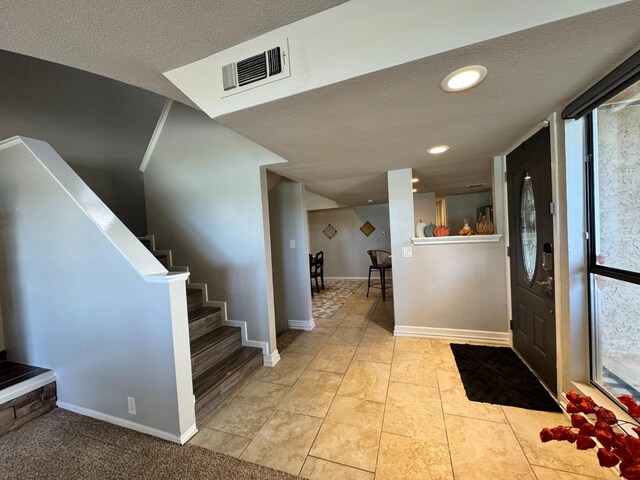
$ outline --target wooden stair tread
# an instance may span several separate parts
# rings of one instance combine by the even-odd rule
[[[191,357],[193,358],[209,348],[213,348],[217,344],[229,337],[240,332],[240,327],[221,326],[202,336],[201,336],[190,342],[191,350]]]
[[[200,294],[202,293],[202,290],[198,288],[194,288],[188,287],[186,288],[187,296],[188,296]]]
[[[190,323],[208,316],[221,312],[221,308],[217,307],[209,307],[205,306],[189,312],[188,313],[189,324]]]
[[[9,361],[2,361],[0,364],[0,390],[17,384],[28,379],[35,377],[50,370],[43,368],[16,363]]]
[[[197,404],[199,398],[200,398],[210,390],[215,388],[229,377],[239,370],[247,363],[257,355],[262,356],[262,349],[254,347],[244,347],[204,372],[194,379],[193,384],[193,389]]]

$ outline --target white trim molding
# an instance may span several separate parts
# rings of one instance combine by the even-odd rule
[[[325,277],[325,280],[348,280],[367,281],[368,279],[369,278],[365,276],[363,277],[327,277],[329,276]]]
[[[459,236],[428,237],[413,237],[411,240],[414,245],[429,245],[452,244],[484,243],[495,243],[501,241],[502,235],[500,234],[493,234],[489,235],[481,235]]]
[[[151,138],[146,151],[143,157],[143,159],[139,168],[140,172],[144,172],[146,169],[150,160],[167,118],[173,102],[171,99],[167,99],[165,103],[157,124]]]
[[[269,354],[263,354],[263,363],[265,367],[273,367],[279,362],[281,358],[279,353],[277,349],[275,351]]]
[[[0,405],[1,405],[32,391],[56,381],[56,377],[53,371],[48,371],[41,374],[23,381],[10,387],[3,389],[0,393]]]
[[[316,325],[313,318],[309,320],[288,320],[288,325],[290,329],[299,329],[307,331],[310,331],[314,329]]]
[[[58,407],[75,413],[93,418],[126,428],[150,435],[175,443],[183,445],[198,432],[197,428],[195,424],[188,428],[183,434],[179,435],[160,430],[125,419],[117,417],[90,409],[59,401],[57,404]]]
[[[510,337],[509,332],[484,331],[457,329],[440,328],[413,326],[402,326],[396,325],[394,329],[394,336],[442,339],[461,341],[466,341],[487,343],[501,345],[510,345]]]

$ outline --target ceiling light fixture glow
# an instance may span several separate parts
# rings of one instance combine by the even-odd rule
[[[413,188],[412,191],[414,193],[416,193],[418,190],[415,188]]]
[[[420,181],[419,180],[418,178],[412,178],[412,183],[416,183]]]
[[[474,65],[458,69],[446,76],[441,83],[441,88],[448,92],[456,92],[465,90],[474,87],[484,80],[487,75],[487,70],[484,66],[478,65]]]
[[[445,145],[439,145],[441,146],[436,146],[428,149],[428,153],[433,154],[440,154],[445,152],[449,150],[450,148],[449,146]]]

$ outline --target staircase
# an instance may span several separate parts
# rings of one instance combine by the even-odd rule
[[[193,388],[195,399],[196,422],[198,426],[256,370],[262,365],[262,349],[242,346],[241,328],[224,325],[223,308],[207,304],[215,304],[205,298],[206,288],[188,283],[186,288],[190,341]],[[188,267],[173,267],[171,250],[156,250],[153,235],[139,239],[169,271],[188,271]]]

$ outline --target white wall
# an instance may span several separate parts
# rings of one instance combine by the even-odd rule
[[[271,270],[267,260],[268,238],[265,239],[265,225],[263,196],[260,165],[283,162],[282,158],[213,121],[201,112],[181,104],[174,102],[144,174],[149,232],[156,235],[156,247],[172,249],[174,264],[190,266],[191,281],[207,283],[210,299],[227,302],[229,320],[246,321],[249,340],[275,343],[275,332],[269,332],[273,314],[269,304],[270,300]]]
[[[492,243],[429,245],[412,245],[411,239],[414,235],[414,210],[411,180],[412,176],[411,169],[388,171],[389,207],[393,258],[395,330],[397,334],[439,337],[481,338],[506,343],[508,339],[508,322],[506,304],[504,241]],[[402,257],[402,247],[412,247],[412,257]]]
[[[379,249],[390,251],[391,246],[389,231],[389,209],[387,204],[379,204],[308,212],[310,253],[315,253],[322,250],[325,255],[325,277],[346,277],[367,278],[369,266],[372,262],[366,252],[370,249]],[[376,229],[369,237],[365,236],[360,228],[368,220]],[[329,223],[338,231],[331,240],[322,232]]]
[[[8,359],[54,370],[57,380],[59,404],[67,408],[176,441],[196,426],[193,406],[184,274],[174,277],[179,283],[172,283],[165,270],[47,144],[29,139],[0,142],[0,295]],[[136,398],[137,416],[129,415],[127,407],[127,396]]]
[[[311,294],[309,285],[308,232],[303,185],[282,177],[269,192],[269,213],[273,280],[276,326],[277,334],[292,326],[302,326],[308,329],[312,328]],[[270,175],[277,175],[268,171]],[[290,245],[293,240],[295,246]]]
[[[540,25],[623,2],[619,0],[579,0],[523,2],[450,0],[445,2],[436,2],[409,0],[352,0],[267,33],[244,43],[165,73],[168,78],[212,118],[228,113],[321,87],[373,72]],[[221,67],[273,47],[284,39],[288,40],[291,77],[222,98]]]
[[[305,202],[307,210],[317,210],[334,208],[338,208],[342,206],[335,201],[307,190],[305,190]]]

